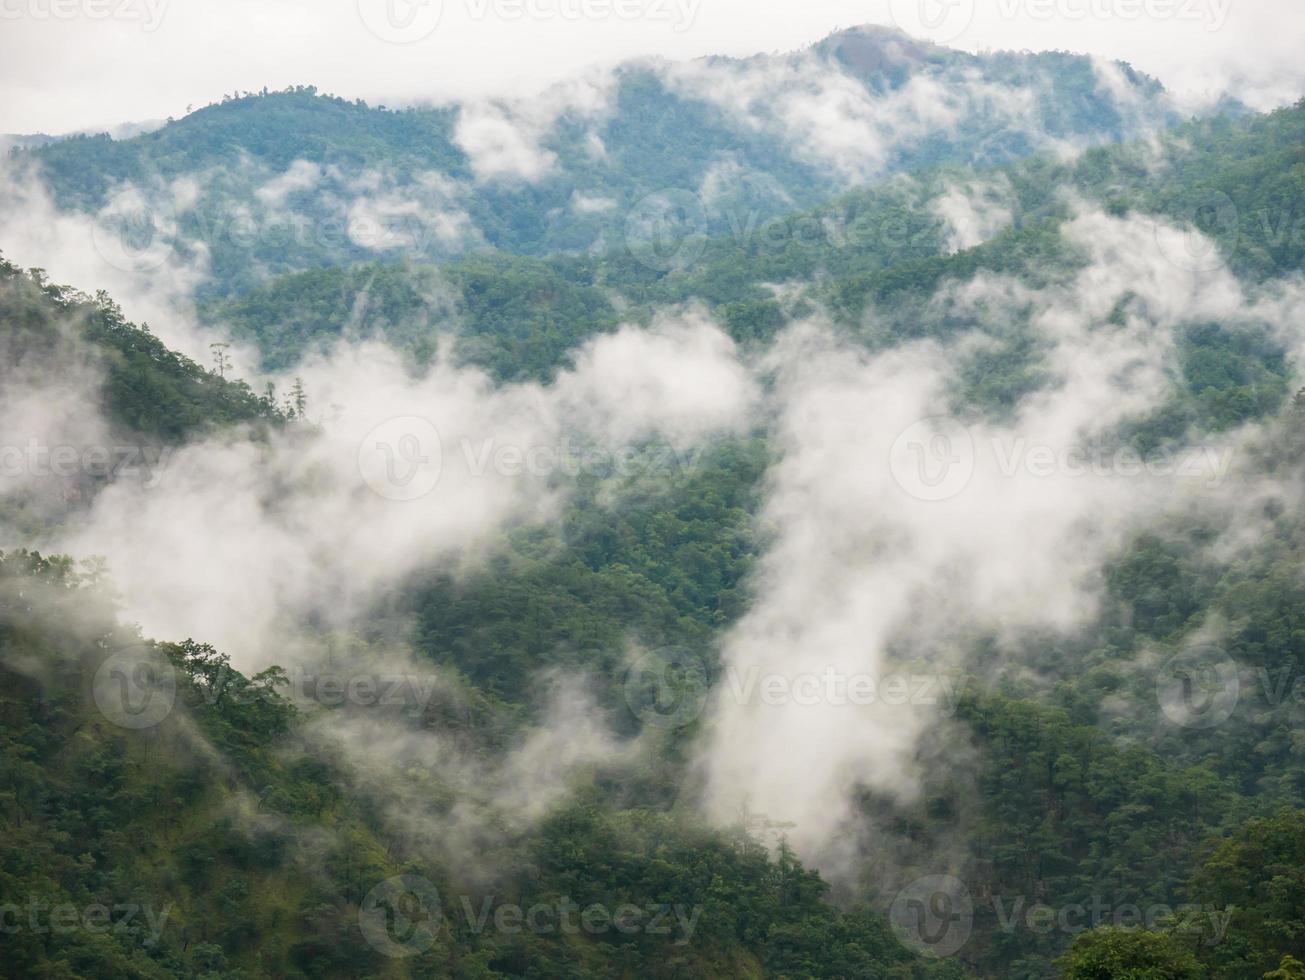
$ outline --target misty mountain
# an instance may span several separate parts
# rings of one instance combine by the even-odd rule
[[[123,262],[146,268],[150,240],[166,240],[208,273],[203,292],[227,292],[279,273],[371,259],[437,260],[486,249],[531,255],[612,249],[655,232],[667,209],[705,233],[729,231],[730,215],[755,212],[762,219],[819,204],[834,191],[924,167],[957,162],[986,168],[1050,149],[1066,151],[1152,132],[1179,118],[1159,83],[1127,67],[1069,54],[1014,52],[973,55],[919,42],[880,27],[846,30],[798,53],[684,63],[636,62],[556,86],[529,100],[390,109],[320,95],[312,88],[236,95],[130,139],[82,135],[17,152],[17,162],[37,165],[60,208],[84,211],[129,242]]]
[[[669,305],[703,302],[741,344],[765,344],[802,309],[824,309],[874,346],[898,343],[909,337],[939,336],[977,326],[939,315],[927,307],[939,283],[988,271],[1044,280],[1077,267],[1080,258],[1065,249],[1058,231],[1074,212],[1065,191],[1115,213],[1183,223],[1210,235],[1234,270],[1254,281],[1305,269],[1305,243],[1292,218],[1305,208],[1300,166],[1305,138],[1305,105],[1266,115],[1201,121],[1174,128],[1159,144],[1169,168],[1147,165],[1156,148],[1150,141],[1099,148],[1066,163],[1041,157],[1000,168],[953,168],[916,173],[910,181],[850,192],[807,212],[765,219],[755,210],[726,233],[712,237],[681,228],[658,256],[627,247],[586,257],[480,256],[437,265],[371,263],[292,274],[200,308],[205,321],[260,350],[266,368],[282,371],[339,338],[381,337],[423,359],[432,353],[431,325],[444,324],[464,359],[504,379],[549,378],[585,340]],[[1008,355],[993,359],[980,382],[991,398],[1010,399],[1011,376],[1027,368],[1018,337],[1004,337]],[[1172,257],[1175,262],[1210,263],[1212,256],[1187,255],[1181,242]],[[882,319],[873,333],[863,331],[864,320],[873,313]],[[973,224],[980,213],[990,222],[985,229]]]
[[[1159,84],[1125,66],[1065,53],[964,53],[861,27],[792,54],[628,64],[519,101],[385,109],[297,89],[236,96],[125,139],[83,135],[19,149],[7,160],[0,307],[0,975],[17,977],[880,978],[887,980],[1288,980],[1305,962],[1305,232],[1305,105],[1181,120]],[[52,270],[18,267],[24,254],[47,255]]]
[[[0,851],[6,897],[24,896],[23,919],[47,922],[56,905],[103,902],[107,910],[102,934],[46,927],[45,935],[24,928],[7,944],[3,972],[17,976],[49,968],[84,977],[237,976],[247,972],[312,976],[380,975],[393,957],[359,940],[346,910],[367,899],[369,878],[417,870],[395,853],[413,842],[379,832],[331,745],[310,735],[306,753],[295,746],[321,718],[304,717],[285,693],[290,677],[280,669],[245,677],[218,651],[192,641],[160,645],[118,625],[106,582],[57,558],[0,553],[0,634],[4,639],[0,708],[5,720],[6,809],[13,822]],[[746,975],[809,970],[819,963],[856,974],[925,979],[956,975],[925,963],[895,939],[885,922],[864,910],[843,914],[821,900],[825,885],[787,852],[777,860],[740,835],[718,834],[648,811],[613,812],[596,802],[579,800],[489,855],[502,869],[449,903],[450,927],[420,934],[420,969],[446,975],[492,976],[521,968],[598,977],[635,968],[648,975],[665,966],[682,974]],[[102,679],[131,650],[161,666],[152,710],[170,716],[148,747],[86,702],[87,688],[105,704],[113,695]],[[491,702],[444,689],[428,701],[408,699],[430,726],[474,714],[472,738],[483,743],[511,734],[514,726]],[[611,919],[581,918],[582,910],[609,902],[644,920],[639,944],[605,941],[619,934]],[[501,908],[551,916],[551,937],[524,930],[514,936],[493,924]],[[705,883],[723,897],[704,912],[695,893]],[[248,964],[239,950],[252,944],[260,950]],[[451,898],[457,887],[450,877],[439,882]]]

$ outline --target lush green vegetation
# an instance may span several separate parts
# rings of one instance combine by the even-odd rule
[[[164,442],[175,442],[200,433],[244,422],[274,423],[281,417],[278,407],[266,398],[254,395],[243,381],[227,380],[167,348],[148,328],[125,321],[121,310],[105,292],[90,298],[67,286],[50,283],[41,269],[24,272],[0,257],[0,320],[4,326],[5,363],[1,367],[10,382],[36,382],[75,365],[93,371],[101,380],[97,399],[106,417],[124,434],[131,433]]]
[[[776,858],[743,831],[713,832],[678,814],[646,808],[615,809],[600,786],[564,805],[521,839],[506,841],[501,857],[513,860],[492,885],[460,881],[455,870],[405,850],[371,800],[353,790],[331,760],[296,738],[297,710],[279,693],[286,676],[276,668],[246,679],[209,646],[147,642],[117,625],[101,579],[63,559],[14,552],[0,557],[0,741],[5,777],[0,796],[5,832],[0,848],[0,901],[5,917],[4,976],[124,977],[383,976],[499,977],[873,976],[917,980],[958,974],[922,961],[895,940],[882,918],[865,910],[839,911],[823,900],[828,886],[785,851]],[[417,875],[438,886],[446,925],[417,956],[392,960],[366,941],[359,909],[373,887],[396,874]],[[167,664],[177,704],[157,729],[125,730],[87,694],[99,669],[124,650]],[[547,909],[548,931],[462,913],[484,908]],[[616,930],[611,919],[625,905],[637,909],[647,927]],[[592,905],[608,910],[608,919],[580,917]],[[667,921],[653,928],[650,907]]]
[[[831,166],[778,124],[759,125],[715,104],[699,90],[715,83],[636,63],[617,70],[603,111],[527,105],[519,121],[529,141],[543,118],[538,148],[550,167],[535,179],[477,179],[474,160],[462,149],[456,128],[468,109],[456,105],[396,110],[320,95],[310,85],[279,92],[239,93],[125,141],[86,135],[15,151],[40,166],[61,206],[98,212],[122,186],[143,191],[160,234],[173,235],[179,252],[192,258],[201,248],[211,276],[202,289],[218,296],[249,289],[272,275],[400,256],[414,262],[440,261],[486,247],[529,256],[610,248],[624,241],[627,219],[646,196],[672,189],[696,202],[704,229],[718,235],[822,202],[831,195]],[[958,164],[994,167],[1042,150],[1054,139],[1092,144],[1119,140],[1173,120],[1157,82],[1121,66],[1122,97],[1103,82],[1089,58],[1063,53],[1003,53],[972,55],[914,42],[891,31],[849,31],[796,56],[713,61],[720,72],[841,70],[873,98],[889,98],[915,80],[983,93],[960,106],[964,118],[888,145],[881,169],[887,173]],[[354,233],[349,201],[399,201],[380,237]],[[269,195],[267,187],[298,161],[315,168],[313,179]],[[446,236],[442,214],[465,214],[465,231]],[[740,176],[719,192],[707,189],[721,172]],[[178,181],[190,180],[194,194],[178,193]],[[1012,119],[1011,100],[1023,107]]]
[[[906,338],[980,329],[992,332],[999,345],[977,354],[967,378],[966,400],[999,410],[1039,384],[1038,348],[1015,310],[996,325],[940,313],[929,306],[939,284],[987,272],[1016,276],[1033,286],[1066,280],[1081,263],[1059,231],[1070,210],[1060,189],[1068,187],[1112,213],[1163,217],[1178,224],[1193,223],[1218,241],[1230,268],[1250,280],[1285,275],[1305,265],[1305,238],[1298,215],[1305,192],[1305,105],[1263,116],[1193,122],[1164,142],[1170,159],[1191,181],[1174,182],[1145,163],[1144,147],[1124,146],[1092,150],[1071,164],[1037,159],[995,172],[933,171],[909,186],[890,184],[844,196],[808,213],[767,219],[754,212],[724,236],[680,241],[684,265],[662,269],[624,248],[585,258],[566,256],[537,261],[497,255],[441,266],[377,265],[319,270],[286,277],[205,309],[207,318],[258,344],[271,367],[286,367],[306,350],[338,336],[383,335],[425,357],[430,355],[433,328],[456,336],[461,356],[503,378],[549,378],[577,344],[625,319],[646,320],[655,309],[700,300],[741,343],[765,342],[794,316],[825,309],[869,344],[888,345]],[[1143,446],[1156,445],[1196,424],[1219,430],[1276,409],[1287,394],[1281,351],[1261,332],[1217,324],[1194,326],[1186,338],[1183,363],[1190,391],[1135,434]],[[984,244],[946,255],[946,225],[931,206],[956,180],[1003,180],[1011,189],[1012,225]],[[777,297],[769,284],[798,284],[792,296]]]
[[[940,768],[916,811],[867,797],[865,804],[927,871],[937,848],[963,834],[966,884],[975,898],[974,935],[958,956],[934,967],[905,951],[870,907],[837,912],[822,901],[826,885],[783,852],[774,861],[743,826],[726,835],[699,827],[678,803],[685,775],[679,749],[695,730],[673,732],[652,767],[604,774],[535,829],[501,844],[509,870],[494,894],[519,906],[664,903],[702,909],[691,943],[683,946],[646,936],[570,938],[472,927],[456,920],[422,956],[393,962],[377,955],[359,931],[359,908],[373,884],[403,872],[437,883],[441,895],[486,899],[451,866],[408,852],[374,800],[324,751],[301,752],[299,714],[277,693],[284,676],[275,669],[246,680],[200,643],[147,644],[177,670],[180,713],[154,733],[123,731],[105,720],[85,691],[106,653],[143,643],[117,624],[101,578],[66,561],[15,553],[0,561],[7,819],[3,893],[40,906],[111,907],[148,900],[171,910],[158,943],[130,931],[19,934],[6,962],[11,976],[27,975],[40,964],[78,976],[209,974],[339,976],[400,971],[433,976],[930,976],[1049,976],[1059,955],[1064,977],[1258,977],[1301,950],[1305,775],[1291,731],[1299,706],[1247,703],[1217,731],[1164,728],[1147,674],[1130,666],[1149,641],[1177,647],[1205,616],[1236,609],[1245,620],[1227,649],[1244,665],[1293,671],[1299,566],[1305,544],[1297,517],[1284,515],[1256,562],[1214,568],[1177,540],[1148,535],[1109,573],[1114,604],[1076,646],[1031,649],[1028,662],[1054,683],[1049,693],[1018,677],[972,688],[955,717],[983,759],[972,775]],[[504,541],[500,555],[472,578],[416,580],[393,614],[420,616],[423,649],[477,691],[470,705],[433,703],[419,724],[457,730],[491,756],[510,745],[536,703],[528,679],[543,666],[581,667],[620,685],[619,647],[632,629],[706,651],[714,629],[738,615],[741,583],[756,548],[751,524],[762,446],[723,446],[695,472],[638,491],[616,510],[582,494],[557,532],[521,532]],[[1120,907],[1188,907],[1230,912],[1225,939],[1213,945],[1185,919],[1144,931],[1109,924]],[[1030,925],[1029,908],[1089,907],[1103,902],[1107,925],[1081,934]],[[864,882],[870,906],[892,900],[892,878]],[[451,801],[437,777],[423,788],[436,812]],[[1305,446],[1297,434],[1280,462],[1299,468]]]
[[[973,684],[918,749],[925,787],[911,805],[863,791],[857,802],[875,836],[846,842],[859,874],[830,884],[798,860],[763,814],[742,813],[730,829],[701,822],[689,749],[702,721],[664,732],[642,724],[623,687],[630,645],[675,646],[711,666],[720,635],[747,610],[766,533],[757,516],[773,451],[762,430],[713,443],[689,468],[627,476],[585,474],[555,523],[509,530],[465,567],[422,569],[391,590],[351,636],[316,622],[302,624],[305,642],[341,650],[357,666],[399,636],[446,681],[435,700],[386,720],[420,748],[357,766],[330,737],[359,721],[349,707],[290,695],[286,664],[246,677],[201,638],[155,642],[120,621],[103,568],[22,550],[0,553],[0,975],[19,977],[781,977],[1250,980],[1305,976],[1305,746],[1296,683],[1305,667],[1305,514],[1291,491],[1264,501],[1250,546],[1215,549],[1221,505],[1140,528],[1102,572],[1105,601],[1093,620],[1068,635],[962,638]],[[584,340],[682,303],[702,302],[743,346],[764,344],[797,316],[820,310],[869,347],[981,328],[997,341],[964,365],[956,403],[1000,415],[1046,382],[1028,310],[1008,309],[982,324],[932,303],[940,284],[989,270],[1036,288],[1068,283],[1083,264],[1063,235],[1067,189],[1113,213],[1196,220],[1219,241],[1229,266],[1248,283],[1299,272],[1305,255],[1305,104],[1265,116],[1190,122],[1165,141],[1167,168],[1157,172],[1143,146],[1109,146],[1067,162],[1022,158],[1035,148],[985,122],[893,161],[917,175],[815,205],[827,180],[760,133],[742,137],[705,104],[675,95],[655,71],[622,74],[600,164],[581,152],[585,123],[566,116],[553,143],[564,175],[535,187],[483,189],[465,206],[497,253],[379,264],[360,247],[269,243],[213,249],[217,283],[203,313],[259,346],[270,369],[343,338],[380,338],[427,363],[447,332],[461,358],[506,381],[549,380]],[[91,138],[48,143],[38,154],[65,200],[94,209],[116,182],[207,172],[252,154],[252,171],[233,169],[189,222],[240,199],[293,161],[470,179],[469,163],[454,143],[455,109],[373,109],[303,90],[229,99],[130,142]],[[119,433],[165,445],[232,428],[282,426],[294,412],[172,352],[102,295],[91,298],[0,261],[2,380],[41,384],[83,368],[98,381],[92,401]],[[1305,479],[1305,394],[1293,398],[1288,351],[1263,323],[1185,323],[1177,334],[1173,383],[1162,408],[1118,435],[1144,451],[1261,420],[1250,454],[1287,489]],[[541,720],[541,680],[553,672],[584,677],[597,706],[640,751],[592,766],[533,822],[506,820],[450,775],[446,754],[493,771]],[[628,203],[651,188],[695,183],[723,151],[777,176],[790,202],[745,201],[748,229],[717,224],[664,269],[620,248],[578,255],[614,218],[552,221],[578,187]],[[1090,98],[1091,66],[1069,55],[975,57],[922,49],[926,64],[982,70],[992,79],[1051,78],[1042,125],[1059,134],[1123,135],[1118,108]],[[1209,728],[1175,725],[1156,698],[1156,667],[1216,630],[1241,695],[1223,723]],[[968,942],[942,962],[906,944],[884,915],[904,882],[937,872],[946,862],[972,900]],[[367,931],[379,887],[408,874],[438,892],[441,926],[396,958]],[[948,186],[976,179],[1009,187],[1010,227],[974,247],[951,252],[935,205]],[[133,729],[104,704],[103,677],[149,662],[148,692],[176,702],[155,727]],[[846,37],[826,48],[872,88],[901,86],[910,73]],[[606,922],[570,930],[505,927],[497,909],[605,909]],[[667,931],[614,927],[616,908],[662,913]],[[391,928],[415,910],[397,901],[379,908]],[[484,836],[440,838],[472,821]],[[290,273],[248,289],[265,271]]]
[[[289,369],[306,350],[323,347],[342,338],[381,338],[413,353],[420,363],[429,359],[446,330],[458,338],[462,356],[504,380],[548,377],[583,340],[616,327],[619,319],[608,296],[594,284],[560,276],[550,264],[536,259],[495,256],[438,268],[370,264],[343,269],[322,269],[295,274],[209,309],[209,316],[229,326],[233,337],[257,344],[269,369]]]

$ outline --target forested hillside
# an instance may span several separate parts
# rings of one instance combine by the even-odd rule
[[[825,201],[836,190],[871,178],[943,164],[997,165],[1060,145],[1095,145],[1160,129],[1178,119],[1159,84],[1124,65],[1104,65],[1066,53],[999,53],[977,56],[920,43],[887,29],[859,28],[837,34],[802,52],[745,59],[707,59],[687,65],[635,62],[520,103],[387,109],[319,94],[311,85],[281,92],[240,93],[128,140],[86,135],[14,152],[17,165],[36,164],[60,209],[85,211],[144,250],[153,238],[210,271],[202,291],[221,294],[251,287],[273,274],[374,259],[439,260],[486,249],[531,255],[613,249],[660,216],[666,191],[702,197],[688,219],[703,232],[724,233],[734,212],[754,212],[763,220]],[[851,150],[842,135],[812,128],[810,117],[824,92],[844,93],[838,128],[849,127],[877,144],[872,153]],[[914,116],[920,101],[934,102],[933,123],[921,127]]]
[[[21,381],[31,385],[38,371],[69,367],[71,362],[97,371],[101,382],[97,402],[111,421],[123,430],[175,441],[208,429],[248,422],[276,420],[277,408],[254,395],[243,381],[221,377],[168,349],[144,327],[127,322],[110,296],[102,292],[91,298],[66,286],[49,282],[42,269],[24,272],[0,256],[0,314],[5,324],[4,346],[6,379],[12,386]]]
[[[1038,160],[997,171],[932,171],[908,184],[852,193],[809,213],[761,221],[755,212],[739,212],[735,231],[715,237],[684,235],[669,242],[679,261],[659,267],[627,247],[586,259],[566,257],[538,260],[499,255],[434,266],[372,264],[294,274],[205,308],[205,317],[261,350],[267,368],[286,370],[303,354],[338,339],[379,335],[423,358],[431,356],[431,326],[452,322],[462,357],[503,379],[548,378],[584,340],[668,305],[702,301],[740,343],[766,342],[803,310],[825,309],[857,333],[871,312],[887,321],[864,339],[873,344],[899,343],[904,337],[953,333],[975,324],[941,317],[926,307],[940,283],[988,272],[1045,282],[1077,267],[1080,257],[1067,250],[1059,229],[1083,200],[1113,213],[1187,222],[1221,251],[1188,257],[1175,245],[1175,263],[1223,263],[1251,282],[1282,276],[1305,266],[1305,240],[1298,215],[1305,192],[1305,104],[1263,116],[1191,123],[1168,136],[1161,149],[1129,144],[1090,151],[1070,164]],[[988,240],[960,250],[948,250],[949,223],[937,204],[950,188],[968,182],[1001,188],[1005,219]],[[982,398],[1009,399],[1023,372],[1027,338],[1015,337],[974,382]],[[1211,324],[1191,340],[1198,347],[1225,343]],[[1145,162],[1158,151],[1168,162],[1157,170]],[[1222,387],[1194,380],[1195,392]],[[1252,398],[1283,396],[1272,388]]]
[[[524,103],[387,109],[298,89],[235,96],[133,138],[77,137],[29,145],[9,160],[52,202],[51,224],[80,231],[165,238],[161,268],[126,268],[124,307],[147,285],[176,322],[134,324],[111,293],[0,259],[0,971],[5,977],[874,978],[878,980],[1289,980],[1305,973],[1305,105],[1179,120],[1159,84],[1126,66],[1063,53],[959,53],[880,29],[852,29],[796,54],[622,66],[607,79]],[[804,99],[833,90],[864,126],[850,155],[803,123]],[[202,365],[158,338],[179,336],[212,356]],[[914,125],[934,97],[944,122]]]
[[[742,827],[722,833],[662,806],[654,774],[633,774],[649,783],[642,806],[604,780],[552,812],[538,826],[500,841],[481,861],[496,870],[489,881],[421,855],[342,769],[313,729],[331,723],[331,703],[295,705],[281,691],[291,683],[278,667],[245,678],[215,649],[198,642],[156,644],[117,624],[107,581],[65,559],[0,553],[0,626],[6,834],[0,864],[6,923],[3,975],[126,976],[540,976],[851,975],[914,978],[960,975],[922,960],[893,937],[885,920],[866,909],[838,910],[823,901],[828,886],[786,851],[774,857]],[[438,889],[426,915],[396,954],[369,931],[376,888],[398,875],[418,876]],[[467,711],[467,736],[488,756],[520,727],[509,707],[490,694],[416,704],[418,728],[440,729]],[[114,681],[114,669],[151,664],[147,698],[136,716]],[[453,608],[464,629],[487,623],[484,611]],[[422,791],[436,807],[450,789],[425,779]],[[636,601],[656,602],[657,585],[648,583]],[[593,571],[594,590],[621,591]],[[392,714],[402,718],[415,704],[398,702]],[[550,591],[577,596],[555,582]]]

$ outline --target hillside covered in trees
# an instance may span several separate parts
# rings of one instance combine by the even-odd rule
[[[105,273],[124,295],[0,258],[0,974],[7,977],[872,978],[887,980],[1256,980],[1305,976],[1305,184],[1305,102],[1258,115],[1234,104],[1182,122],[1160,84],[1126,66],[1063,53],[963,53],[867,27],[783,56],[622,65],[595,103],[387,108],[296,89],[236,95],[137,136],[33,140],[9,160],[48,197],[51,228],[121,235],[140,263]],[[786,111],[826,85],[885,138],[849,161]],[[476,134],[488,111],[532,136],[508,180]],[[948,116],[932,130],[904,125],[921,96],[943,92]],[[166,321],[133,323],[132,305],[163,295]],[[251,238],[212,221],[250,220]]]

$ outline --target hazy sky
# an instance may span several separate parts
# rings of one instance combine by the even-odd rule
[[[791,50],[841,28],[863,23],[898,24],[914,34],[973,51],[988,48],[1069,49],[1129,60],[1172,86],[1198,95],[1231,89],[1262,107],[1296,100],[1305,88],[1305,2],[1298,0],[728,0],[0,0],[0,133],[59,132],[178,115],[232,91],[310,83],[337,94],[390,103],[529,91],[585,67],[648,54],[674,58]]]

